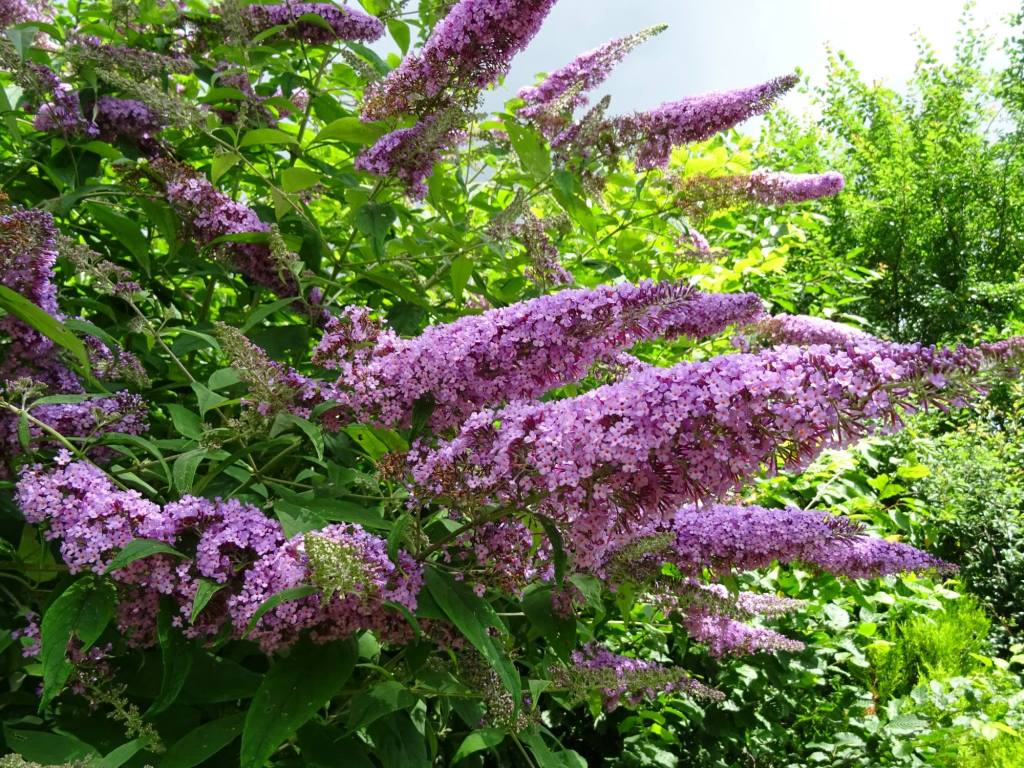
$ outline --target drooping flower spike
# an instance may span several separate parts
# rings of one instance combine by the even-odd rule
[[[492,84],[507,72],[512,58],[523,49],[536,34],[556,0],[458,0],[436,27],[422,49],[408,56],[383,80],[367,88],[361,112],[363,120],[378,120],[403,114],[428,115],[453,106],[471,107],[477,103],[479,90]]]
[[[244,11],[246,20],[255,33],[279,26],[284,26],[283,35],[312,44],[326,44],[339,40],[348,40],[362,42],[374,42],[384,34],[384,25],[380,20],[352,8],[326,3],[297,2],[291,0],[274,4],[255,4],[247,6]],[[319,17],[319,22],[306,17]]]
[[[619,352],[642,339],[682,337],[699,338],[719,333],[731,325],[744,325],[762,318],[761,300],[753,294],[707,294],[681,284],[644,282],[564,291],[426,329],[420,336],[404,340],[388,332],[371,330],[364,313],[355,312],[330,324],[314,356],[315,363],[338,370],[337,397],[357,419],[389,424],[408,424],[417,402],[429,399],[435,404],[430,424],[437,430],[455,425],[483,406],[537,397],[553,388],[582,378],[594,363],[610,361]]]
[[[658,25],[634,34],[612,40],[578,57],[568,64],[552,73],[539,85],[521,88],[517,95],[526,102],[526,106],[519,110],[518,115],[537,124],[549,136],[566,127],[566,114],[570,115],[578,107],[588,103],[587,92],[604,82],[615,66],[619,63],[637,46],[666,29],[667,25]]]
[[[672,148],[685,144],[705,140],[752,117],[766,112],[780,96],[796,85],[799,79],[789,74],[752,87],[730,91],[709,93],[663,104],[656,109],[620,119],[619,126],[628,143],[636,147],[636,164],[642,169],[667,166]]]

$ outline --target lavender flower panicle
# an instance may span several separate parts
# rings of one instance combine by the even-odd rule
[[[116,98],[111,96],[101,96],[95,104],[95,121],[99,137],[105,141],[111,142],[121,139],[132,141],[145,150],[153,151],[157,147],[155,136],[165,127],[163,119],[155,110],[138,100]]]
[[[620,119],[619,128],[636,148],[636,165],[642,169],[667,166],[672,148],[679,145],[704,140],[743,121],[767,111],[779,97],[798,83],[797,76],[790,75],[777,78],[756,86],[732,91],[710,93],[664,104],[653,110]]]
[[[548,402],[518,400],[501,409],[483,409],[465,419],[456,437],[432,447],[421,446],[411,457],[411,471],[421,493],[456,496],[475,503],[532,504],[572,529],[567,537],[584,567],[597,567],[615,532],[631,520],[658,519],[683,504],[714,502],[765,468],[803,466],[825,448],[844,445],[864,434],[897,427],[904,409],[933,405],[955,405],[974,392],[973,383],[987,363],[985,350],[951,349],[874,342],[840,348],[783,346],[753,354],[734,354],[668,368],[652,368],[573,398]]]
[[[0,283],[20,294],[59,321],[65,319],[58,309],[54,270],[57,253],[58,234],[50,213],[34,210],[12,209],[0,214]],[[0,364],[0,384],[21,380],[32,380],[55,394],[82,394],[84,390],[76,374],[66,366],[55,343],[11,314],[0,320],[0,332],[6,339]],[[34,408],[31,414],[65,436],[89,436],[105,431],[118,431],[137,434],[146,428],[145,405],[139,397],[125,393],[89,399],[79,403],[45,405]],[[20,453],[16,416],[5,412],[0,414],[0,444],[5,450],[6,458],[13,458]],[[46,438],[37,426],[31,425],[29,433],[32,442]],[[6,473],[6,467],[0,464],[0,473]]]
[[[256,232],[270,233],[271,227],[259,219],[255,211],[222,193],[203,177],[186,168],[169,163],[154,164],[166,177],[166,194],[169,202],[187,222],[199,244],[203,247],[220,236]],[[275,256],[270,246],[264,243],[227,242],[216,246],[217,252],[226,256],[245,277],[272,290],[280,296],[294,296],[299,292],[297,281],[288,264],[282,264]]]
[[[46,536],[59,542],[61,555],[72,574],[86,570],[103,573],[114,555],[134,538],[162,541],[193,557],[183,561],[161,553],[140,559],[112,574],[119,592],[118,625],[133,644],[145,646],[155,642],[156,617],[162,594],[175,599],[180,611],[175,623],[191,637],[214,636],[229,622],[236,637],[243,636],[257,608],[279,590],[309,583],[319,587],[317,594],[276,607],[258,621],[253,636],[268,653],[291,645],[307,630],[318,643],[345,637],[359,630],[372,629],[383,638],[407,638],[411,631],[402,616],[384,609],[384,601],[394,601],[414,611],[422,579],[421,567],[407,554],[399,551],[397,564],[388,559],[386,542],[355,525],[336,525],[286,541],[280,525],[255,507],[234,500],[208,499],[187,496],[162,508],[134,491],[116,490],[102,471],[87,462],[73,462],[67,451],[59,453],[55,468],[46,472],[40,465],[24,470],[16,488],[16,501],[27,521],[46,526]],[[200,578],[224,585],[194,623],[189,620]]]
[[[360,152],[355,161],[355,167],[359,170],[381,177],[394,177],[404,184],[412,199],[424,199],[429,191],[426,182],[445,149],[457,142],[463,133],[456,120],[449,113],[438,113],[424,118],[411,127],[398,129],[382,136],[371,146]]]
[[[758,170],[746,177],[743,187],[745,193],[751,199],[765,204],[776,205],[808,201],[837,195],[845,185],[844,177],[837,172],[832,171],[821,174],[796,174]]]
[[[662,694],[683,693],[701,699],[716,701],[724,701],[724,694],[701,683],[681,671],[652,662],[616,654],[592,642],[572,653],[572,667],[553,669],[553,678],[556,684],[569,689],[570,696],[577,701],[585,700],[592,689],[600,690],[605,711],[612,711],[624,701],[630,706],[635,706],[645,699],[653,699]]]
[[[428,115],[452,106],[470,106],[476,103],[478,90],[492,84],[507,72],[512,57],[523,49],[535,35],[556,0],[459,0],[435,28],[425,45],[418,53],[408,56],[383,80],[373,84],[366,91],[361,116],[365,120],[379,120],[402,114]]]
[[[436,406],[430,423],[438,430],[453,426],[484,405],[536,397],[557,386],[580,379],[595,362],[608,360],[640,339],[682,336],[698,338],[719,333],[731,324],[743,325],[761,318],[761,300],[753,294],[706,294],[677,283],[645,283],[570,290],[428,328],[418,338],[402,339],[383,331],[370,340],[363,315],[355,324],[348,318],[330,323],[314,355],[315,363],[339,370],[337,400],[351,409],[358,419],[384,424],[407,424],[416,401],[431,398]],[[354,328],[365,341],[353,355],[347,356]]]
[[[720,657],[728,654],[737,655],[746,655],[761,651],[771,652],[781,651],[798,652],[804,649],[804,643],[787,637],[771,629],[741,622],[734,619],[698,609],[690,612],[683,622],[691,638],[706,644],[711,655],[715,657]]]
[[[379,19],[345,6],[339,6],[329,3],[294,2],[294,0],[267,5],[253,4],[244,9],[245,19],[255,33],[277,26],[285,26],[284,35],[290,38],[324,46],[337,40],[349,40],[363,42],[374,42],[384,34],[384,25]],[[323,21],[323,25],[301,18],[310,15],[319,16]]]
[[[519,112],[519,116],[537,124],[545,134],[551,136],[564,129],[573,111],[588,102],[586,93],[606,80],[613,68],[625,58],[635,47],[666,29],[667,25],[657,25],[625,37],[614,39],[576,58],[568,64],[552,73],[540,85],[521,88],[517,95],[527,103]]]

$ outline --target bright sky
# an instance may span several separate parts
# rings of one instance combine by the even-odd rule
[[[669,24],[669,29],[637,49],[618,67],[598,94],[611,93],[613,113],[645,108],[692,94],[750,85],[801,67],[817,84],[823,80],[827,44],[848,53],[866,78],[900,86],[911,76],[916,55],[912,34],[920,30],[944,58],[952,53],[963,0],[703,0],[558,0],[540,33],[515,62],[504,87],[486,101],[494,109],[523,85],[533,83],[533,73],[552,70],[607,40],[662,22]],[[1008,28],[1003,19],[1019,8],[1022,0],[978,0],[973,15],[1001,40]],[[798,112],[806,106],[804,97],[790,94],[783,103]]]

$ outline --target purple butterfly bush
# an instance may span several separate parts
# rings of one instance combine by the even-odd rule
[[[111,96],[102,96],[96,101],[94,121],[101,139],[111,142],[121,139],[131,141],[144,149],[155,150],[156,146],[155,137],[165,126],[163,119],[157,111],[140,101],[131,99],[124,99]]]
[[[486,408],[468,417],[452,439],[421,447],[411,455],[411,470],[422,495],[455,498],[457,505],[496,504],[518,508],[533,505],[568,528],[567,541],[587,567],[599,567],[604,552],[615,543],[616,532],[636,521],[661,519],[687,503],[711,503],[737,488],[767,466],[802,467],[825,448],[843,446],[866,434],[898,427],[902,411],[925,406],[957,404],[973,390],[973,382],[985,365],[996,364],[997,353],[985,347],[948,349],[872,341],[839,348],[819,345],[806,348],[783,346],[753,354],[733,354],[667,368],[648,368],[623,380],[571,398],[547,402],[517,400],[500,409]]]
[[[692,640],[705,643],[710,654],[715,657],[727,655],[747,655],[758,652],[798,652],[804,649],[804,643],[790,638],[772,629],[749,624],[724,616],[701,610],[694,610],[685,617],[683,624]]]
[[[765,113],[778,98],[797,84],[799,78],[789,74],[752,87],[723,92],[714,92],[664,104],[655,109],[619,119],[619,129],[628,143],[636,147],[636,165],[642,169],[667,166],[672,148],[684,144],[705,140],[754,116]]]
[[[589,643],[572,653],[570,666],[556,668],[551,672],[556,685],[567,689],[571,699],[584,701],[592,690],[599,690],[605,711],[612,711],[624,702],[631,707],[643,700],[656,698],[659,694],[682,693],[699,699],[721,701],[725,698],[723,694],[686,675],[678,669],[653,662],[617,654],[595,643]]]
[[[494,83],[507,72],[512,58],[533,39],[556,0],[459,0],[436,27],[421,50],[409,56],[383,80],[368,87],[363,102],[361,115],[364,120],[379,120],[403,114],[428,115],[455,105],[472,106],[477,102],[479,90]]]
[[[269,233],[272,228],[261,220],[255,211],[221,192],[204,177],[182,166],[167,162],[158,166],[166,179],[165,185],[167,200],[183,218],[200,246],[206,246],[219,237],[247,233]],[[225,242],[215,246],[215,252],[227,258],[246,278],[273,291],[281,296],[296,296],[299,290],[297,281],[287,265],[277,258],[268,244],[257,242]]]
[[[51,17],[50,3],[45,0],[0,0],[0,29],[5,29],[16,24],[37,21],[48,21]]]
[[[337,399],[358,418],[386,425],[409,423],[417,402],[428,399],[435,403],[431,423],[435,430],[455,426],[484,405],[535,398],[555,387],[581,379],[593,364],[608,360],[641,339],[682,337],[699,338],[719,333],[731,325],[745,325],[762,318],[761,300],[754,294],[707,294],[682,284],[649,282],[569,290],[431,327],[415,338],[402,339],[388,331],[374,329],[364,310],[351,308],[345,317],[330,322],[313,358],[315,363],[339,371]]]
[[[273,608],[257,621],[251,635],[267,653],[290,646],[307,630],[316,642],[328,642],[369,628],[384,638],[407,638],[411,631],[402,616],[384,607],[389,600],[414,611],[422,579],[420,567],[406,552],[397,553],[398,565],[388,558],[386,542],[355,525],[335,525],[287,540],[279,524],[255,507],[236,501],[188,496],[162,507],[142,497],[137,491],[116,489],[101,469],[61,452],[52,471],[36,466],[22,471],[15,498],[27,521],[46,525],[46,537],[58,541],[62,558],[72,573],[87,571],[103,573],[116,553],[134,539],[151,539],[177,548],[188,560],[161,553],[142,558],[112,573],[119,590],[118,625],[133,644],[147,647],[155,642],[156,617],[162,595],[171,597],[180,609],[174,623],[192,637],[212,637],[228,623],[235,638],[246,635],[257,608],[279,590],[307,585],[319,587],[313,595]],[[221,587],[193,623],[190,615],[201,579]]]
[[[570,63],[547,76],[541,84],[520,89],[518,96],[525,101],[525,106],[519,110],[518,115],[538,125],[545,134],[551,136],[564,129],[571,114],[575,109],[587,103],[587,92],[604,82],[615,66],[623,60],[636,46],[665,30],[666,25],[658,25],[634,34],[612,40],[576,58]]]
[[[339,40],[348,40],[367,43],[377,41],[384,33],[384,24],[378,19],[348,7],[325,3],[295,2],[289,1],[266,5],[256,4],[247,6],[244,10],[245,18],[255,33],[277,26],[285,26],[284,36],[312,44],[324,45]],[[311,15],[320,17],[322,24],[302,17]]]
[[[58,321],[65,318],[58,308],[54,269],[57,256],[57,232],[51,214],[41,211],[14,208],[0,214],[0,284],[20,294]],[[18,386],[17,382],[31,382],[33,386],[41,386],[47,394],[83,395],[84,389],[77,374],[64,363],[59,348],[51,339],[12,315],[0,319],[0,338],[4,339],[0,361],[0,386]],[[40,405],[31,410],[32,415],[61,434],[72,437],[98,436],[110,430],[140,435],[146,428],[146,404],[136,395],[123,392],[113,395],[83,398],[81,402]],[[0,415],[0,443],[6,458],[15,458],[21,451],[17,430],[17,416],[3,411]],[[130,369],[141,369],[137,360],[128,352],[120,352],[118,359],[124,362],[125,368],[107,365],[102,355],[93,355],[101,364],[97,373],[108,378]],[[34,424],[29,427],[29,438],[33,442],[50,439]],[[1,464],[0,473],[8,471]]]
[[[741,181],[741,188],[751,200],[770,205],[803,202],[837,195],[844,188],[845,182],[843,175],[834,171],[819,174],[798,174],[760,170],[751,174]]]
[[[381,177],[392,177],[404,184],[412,199],[424,199],[429,191],[425,180],[430,177],[435,164],[439,162],[444,151],[464,135],[462,129],[453,122],[450,113],[440,113],[425,117],[411,127],[398,129],[382,136],[371,146],[360,152],[355,161],[355,167],[359,170]]]
[[[39,106],[33,121],[33,127],[38,131],[59,133],[69,136],[83,136],[89,138],[96,138],[100,132],[95,124],[86,118],[83,112],[78,92],[70,84],[63,82],[52,70],[42,65],[33,63],[29,65],[40,86],[49,94],[46,101]]]

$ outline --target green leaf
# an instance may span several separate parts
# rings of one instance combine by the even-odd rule
[[[191,387],[196,395],[200,410],[200,415],[204,417],[207,412],[225,403],[228,399],[198,382],[192,382]]]
[[[61,691],[73,667],[66,657],[68,643],[73,635],[77,637],[83,650],[90,648],[100,636],[114,615],[116,600],[115,588],[108,581],[92,578],[85,578],[74,582],[48,608],[42,620],[40,660],[43,668],[43,692],[39,709],[44,708]]]
[[[196,593],[194,597],[190,615],[190,623],[194,623],[197,617],[208,604],[214,595],[219,591],[227,586],[227,584],[222,584],[203,578],[199,578]]]
[[[431,768],[431,762],[427,754],[424,733],[413,722],[407,712],[396,712],[374,722],[368,730],[375,747],[376,756],[383,766],[407,768]]]
[[[133,220],[117,212],[109,206],[98,203],[88,202],[84,207],[93,219],[105,228],[141,263],[146,264],[150,263],[150,246],[139,225]]]
[[[187,560],[187,556],[164,542],[146,539],[136,539],[131,541],[121,549],[119,553],[113,558],[105,570],[107,574],[120,569],[137,560],[157,554],[166,554]]]
[[[411,36],[410,30],[408,24],[397,19],[388,19],[387,24],[388,30],[392,37],[398,45],[403,55],[407,53],[409,48]]]
[[[174,426],[178,433],[184,437],[195,440],[201,440],[203,436],[203,428],[201,418],[193,412],[187,408],[178,404],[171,403],[166,405]]]
[[[189,451],[177,457],[172,466],[172,474],[175,488],[181,493],[187,493],[191,491],[197,470],[207,453],[206,449],[201,448]]]
[[[299,297],[290,297],[292,298],[281,299],[268,304],[262,305],[254,310],[239,329],[242,333],[246,333],[269,316],[297,301]]]
[[[428,567],[425,571],[425,584],[430,595],[447,616],[470,642],[493,667],[504,685],[511,694],[517,711],[521,701],[521,680],[515,666],[491,635],[488,629],[496,629],[502,635],[507,634],[507,629],[490,604],[475,594],[469,586],[434,568]]]
[[[136,738],[121,745],[113,750],[96,762],[96,768],[119,768],[127,762],[139,752],[146,748],[148,744],[147,740],[140,738]]]
[[[473,271],[474,267],[474,263],[466,256],[459,256],[452,261],[450,268],[450,277],[452,288],[452,294],[456,300],[461,300],[464,290]]]
[[[225,152],[214,156],[211,161],[211,179],[215,185],[224,174],[242,160],[242,156],[234,152]]]
[[[329,141],[335,141],[363,145],[372,144],[388,130],[382,123],[363,122],[359,117],[352,116],[337,119],[325,126],[314,139],[312,143],[319,143]]]
[[[191,645],[183,635],[172,626],[172,619],[177,612],[177,606],[165,605],[158,615],[157,622],[157,636],[161,651],[162,665],[162,675],[160,692],[145,715],[150,718],[162,712],[174,703],[186,682],[190,673],[194,656]]]
[[[358,231],[370,237],[375,255],[379,258],[385,257],[384,248],[386,239],[396,215],[395,209],[389,204],[372,203],[368,202],[359,207],[355,214],[355,224]]]
[[[283,590],[272,595],[259,605],[251,618],[242,639],[250,634],[264,614],[283,603],[301,599],[317,592],[316,587],[309,585],[303,585]]]
[[[256,128],[248,131],[244,134],[239,145],[242,148],[261,145],[290,144],[298,143],[296,137],[283,131],[272,128]]]
[[[480,751],[498,746],[506,736],[506,731],[494,728],[484,728],[471,733],[463,740],[452,759],[452,764],[457,763],[469,755]]]
[[[363,425],[350,425],[344,429],[345,433],[354,440],[371,459],[376,460],[388,453],[388,448],[374,433],[370,427]]]
[[[17,729],[5,724],[3,730],[6,746],[11,754],[18,754],[26,760],[44,765],[60,765],[98,757],[99,753],[94,747],[70,735],[23,729]]]
[[[0,284],[0,308],[23,322],[72,354],[81,370],[88,373],[90,369],[88,354],[82,342],[69,331],[58,321],[48,313],[24,297]]]
[[[289,655],[276,661],[267,673],[248,710],[243,731],[241,749],[241,768],[262,768],[273,753],[337,693],[351,675],[356,659],[355,643],[348,641],[318,645],[308,642],[295,647]]]
[[[306,168],[298,167],[289,167],[281,171],[281,184],[284,191],[292,193],[304,190],[314,186],[321,181],[321,175],[315,171]]]
[[[246,716],[244,711],[210,722],[206,723],[192,730],[170,747],[159,764],[159,768],[192,768],[204,762],[232,742],[241,734]]]
[[[321,427],[304,418],[285,412],[276,415],[271,431],[271,438],[291,427],[296,427],[307,437],[314,448],[318,459],[323,459],[325,443]]]
[[[352,699],[347,727],[350,732],[366,727],[378,719],[392,712],[411,707],[418,701],[417,697],[412,694],[400,683],[392,679],[378,684],[366,692]]]
[[[529,591],[524,595],[522,603],[524,612],[529,620],[550,644],[552,648],[562,659],[567,660],[576,645],[576,619],[572,615],[564,617],[553,609],[553,588],[546,585]]]
[[[539,133],[532,128],[520,124],[511,117],[504,121],[512,145],[520,161],[522,168],[536,180],[544,180],[551,172],[552,168],[550,155]]]

